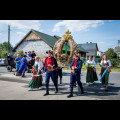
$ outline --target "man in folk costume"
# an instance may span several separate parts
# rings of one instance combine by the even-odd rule
[[[58,85],[56,77],[56,69],[58,66],[56,59],[52,56],[52,53],[49,49],[48,53],[48,57],[45,59],[45,63],[46,75],[45,83],[46,87],[46,94],[45,92],[44,96],[49,95],[49,84],[50,76],[54,84],[55,88],[55,93],[59,92],[58,91]]]
[[[82,61],[80,59],[78,54],[77,53],[73,54],[75,55],[75,58],[72,62],[70,66],[71,70],[70,83],[70,92],[69,96],[66,97],[70,98],[68,97],[73,97],[73,87],[76,80],[77,82],[77,83],[79,86],[81,90],[81,94],[83,94],[84,93],[82,84],[80,80],[80,77],[82,65]]]
[[[107,71],[102,79],[102,84],[106,85],[105,86],[105,91],[108,91],[108,86],[109,74],[111,71],[111,65],[112,67],[110,60],[109,61],[106,55],[106,53],[105,55],[104,53],[103,58],[101,62],[102,63],[98,65],[100,65],[101,68],[102,66],[101,71],[99,75],[100,76],[101,75],[102,77],[102,75],[107,67],[108,67],[108,71]]]

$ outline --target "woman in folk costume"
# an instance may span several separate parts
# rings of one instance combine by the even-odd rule
[[[108,91],[108,86],[109,74],[111,71],[110,67],[111,69],[111,64],[110,59],[109,61],[107,57],[104,53],[103,58],[101,62],[102,63],[98,65],[101,65],[99,66],[103,68],[101,68],[101,73],[98,75],[101,75],[102,77],[102,75],[107,67],[108,67],[108,69],[103,78],[102,79],[102,84],[106,85],[105,86],[105,91]]]
[[[19,69],[16,75],[17,76],[21,76],[22,74],[22,77],[25,77],[25,72],[27,68],[27,61],[26,56],[25,54],[21,60],[21,64]]]
[[[32,66],[33,75],[32,79],[29,84],[30,89],[28,90],[34,90],[32,89],[37,88],[41,89],[42,85],[42,75],[40,75],[41,73],[42,68],[43,70],[43,64],[40,60],[40,57],[36,56],[35,58],[35,62],[33,68]]]
[[[91,83],[93,83],[95,83],[93,82],[98,80],[98,79],[95,67],[95,65],[91,66],[88,65],[87,69],[86,82],[86,84],[87,82],[89,86],[91,81]],[[89,55],[89,60],[86,62],[89,64],[95,64],[95,61],[91,59],[93,58],[90,56]]]

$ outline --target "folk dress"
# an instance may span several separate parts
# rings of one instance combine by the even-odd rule
[[[38,88],[42,86],[42,80],[43,82],[42,75],[38,74],[41,76],[33,76],[31,82],[30,80],[29,87],[32,88]],[[33,67],[33,71],[34,71],[33,75],[37,75],[38,70],[41,70],[43,68],[43,64],[40,60],[39,62],[35,62],[34,66]]]
[[[106,60],[102,61],[101,60],[101,64],[102,66],[100,76],[101,74],[101,77],[104,72],[107,66],[111,66],[111,64],[110,60],[104,61]],[[109,75],[109,73],[108,70],[102,79],[102,84],[107,85],[108,85]]]
[[[87,72],[86,79],[86,83],[92,82],[93,84],[93,82],[98,80],[98,79],[95,67],[90,66],[88,67],[87,68]],[[95,61],[94,60],[90,61],[88,59],[87,63],[95,64]]]
[[[20,62],[21,62],[20,69],[19,67],[18,73],[17,71],[18,76],[22,74],[23,72],[24,74],[27,68],[27,62],[26,64],[27,60],[26,58],[22,58]]]

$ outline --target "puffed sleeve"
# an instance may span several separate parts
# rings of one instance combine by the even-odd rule
[[[38,63],[38,68],[40,71],[43,67],[43,64],[40,60]]]
[[[108,60],[109,66],[111,66],[111,64],[110,60]]]

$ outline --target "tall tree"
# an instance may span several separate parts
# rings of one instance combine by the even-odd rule
[[[115,53],[113,48],[109,48],[106,52],[106,54],[109,59],[116,58],[117,58],[117,54]]]

